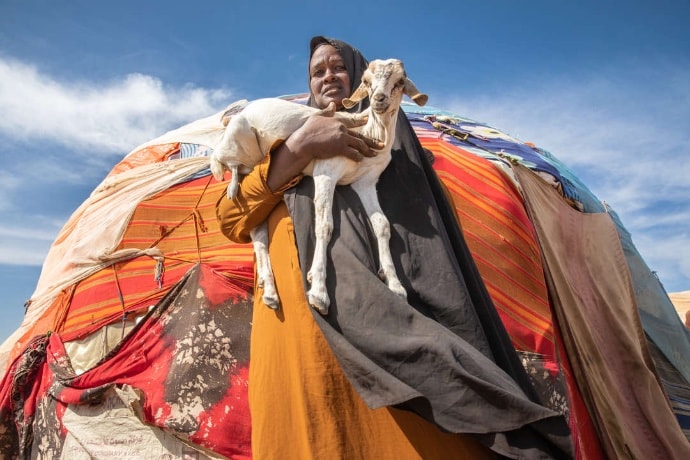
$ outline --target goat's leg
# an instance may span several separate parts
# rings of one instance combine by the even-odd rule
[[[379,277],[383,280],[391,291],[404,298],[408,297],[406,291],[399,279],[395,270],[389,245],[391,232],[390,231],[390,224],[386,216],[382,211],[379,203],[375,186],[375,182],[369,181],[359,181],[352,184],[353,189],[357,192],[368,216],[377,240],[379,259],[381,266],[379,273]]]
[[[230,167],[231,173],[231,180],[227,188],[226,195],[227,199],[233,200],[236,196],[239,188],[239,173],[238,169],[239,169],[238,165],[233,165]]]
[[[263,222],[252,230],[250,234],[253,244],[256,260],[257,282],[258,286],[263,288],[262,300],[268,306],[273,309],[278,309],[280,304],[275,284],[268,248],[268,230],[267,223]]]
[[[324,315],[327,314],[330,302],[326,286],[327,247],[331,238],[333,227],[333,197],[336,184],[336,179],[326,174],[314,174],[314,179],[315,235],[315,248],[311,266],[306,277],[311,285],[307,295],[310,305]]]

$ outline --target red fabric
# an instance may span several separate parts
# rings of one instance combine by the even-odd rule
[[[33,438],[33,425],[39,398],[45,395],[52,382],[52,378],[45,363],[45,351],[48,340],[46,337],[39,337],[32,340],[26,347],[23,352],[11,365],[0,385],[0,450],[1,458],[28,458]]]
[[[176,285],[117,348],[96,367],[78,376],[74,375],[60,337],[56,334],[49,336],[43,359],[33,367],[36,378],[27,377],[30,384],[27,388],[18,388],[6,377],[0,389],[0,415],[6,432],[0,438],[2,452],[19,452],[31,448],[31,440],[20,438],[22,432],[33,430],[34,449],[50,443],[51,427],[59,425],[59,415],[67,405],[98,402],[105,391],[115,385],[128,384],[142,393],[143,415],[145,422],[162,428],[218,453],[234,459],[251,458],[250,418],[247,397],[247,383],[251,305],[245,289],[209,267],[197,265]],[[55,420],[43,418],[32,424],[38,406],[48,400],[56,401]],[[16,418],[12,392],[22,391],[23,418]],[[13,370],[26,358],[26,353],[19,358]]]

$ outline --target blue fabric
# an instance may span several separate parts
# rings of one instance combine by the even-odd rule
[[[501,132],[498,129],[463,117],[429,107],[425,108],[419,108],[406,105],[402,107],[411,123],[416,128],[435,130],[432,122],[437,121],[443,126],[456,131],[467,136],[465,140],[450,135],[443,139],[452,144],[466,149],[470,147],[485,151],[494,157],[505,157],[518,162],[535,171],[545,172],[554,176],[559,183],[565,182],[557,169],[541,155],[540,151],[526,144],[498,137],[487,137],[477,133],[478,129],[483,129]]]
[[[209,147],[197,144],[181,143],[180,148],[179,158],[190,158],[202,156],[209,156],[209,153],[213,150]]]

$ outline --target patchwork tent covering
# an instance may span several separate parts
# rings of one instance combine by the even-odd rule
[[[254,270],[252,246],[231,243],[218,231],[214,206],[227,184],[215,182],[208,169],[208,154],[223,133],[222,117],[241,109],[247,101],[238,101],[223,111],[170,132],[131,151],[112,171],[71,217],[51,247],[22,325],[0,348],[5,373],[0,388],[0,450],[6,457],[129,458],[157,452],[200,458],[251,458],[250,421],[246,398],[249,341]],[[617,214],[593,195],[564,164],[548,152],[484,124],[442,110],[402,105],[423,146],[434,154],[434,168],[452,196],[467,243],[496,309],[544,405],[568,415],[577,458],[615,458],[626,452],[641,458],[690,458],[690,336],[663,287],[643,261]],[[583,244],[584,233],[593,227],[599,230],[594,248]],[[98,417],[100,430],[84,423],[86,417]],[[632,374],[644,379],[645,387],[637,386]],[[288,98],[303,103],[305,94]]]

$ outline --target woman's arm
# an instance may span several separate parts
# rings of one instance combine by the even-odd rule
[[[266,219],[275,206],[282,200],[283,192],[286,187],[275,192],[270,189],[266,183],[271,157],[267,157],[265,161],[256,166],[241,182],[236,197],[232,200],[227,198],[225,188],[221,193],[216,204],[216,216],[222,233],[230,240],[237,243],[247,243],[251,241],[250,231]],[[291,186],[298,182],[299,177],[293,182],[286,185]]]
[[[313,160],[318,158],[323,159],[338,156],[345,156],[357,162],[361,161],[365,157],[372,157],[376,155],[375,149],[383,149],[383,144],[346,128],[344,124],[336,118],[325,116],[314,116],[307,119],[304,125],[294,132],[285,142],[281,144],[271,153],[272,159],[272,165],[269,171],[268,184],[271,190],[277,190],[301,173],[306,166]],[[362,125],[367,121],[363,120]]]
[[[266,219],[275,206],[282,200],[283,192],[297,183],[301,178],[301,171],[315,158],[327,158],[339,155],[346,156],[355,161],[359,161],[366,156],[376,156],[375,148],[379,149],[383,147],[381,143],[349,130],[337,118],[322,116],[315,116],[310,118],[284,142],[274,148],[267,159],[251,171],[242,181],[235,200],[228,200],[224,193],[219,199],[216,206],[217,217],[222,233],[232,241],[245,244],[250,241],[249,232]]]

